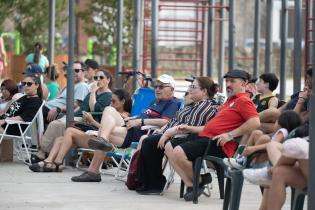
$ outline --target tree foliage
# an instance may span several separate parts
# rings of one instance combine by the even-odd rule
[[[90,0],[87,4],[87,9],[83,11],[78,11],[78,17],[84,21],[84,29],[89,36],[94,38],[95,42],[94,47],[94,53],[100,55],[104,55],[110,52],[111,47],[115,46],[116,42],[117,22],[117,0]],[[124,13],[123,28],[123,47],[124,51],[128,51],[131,47],[132,39],[132,31],[133,9],[132,11],[133,1],[131,0],[124,0],[124,8],[123,15]]]
[[[0,7],[0,31],[6,31],[8,27],[4,24],[9,22],[5,20],[8,20],[14,24],[14,30],[20,32],[21,38],[21,44],[22,52],[27,53],[33,50],[33,46],[35,42],[39,41],[43,43],[47,46],[48,40],[48,32],[49,10],[49,1],[47,0],[33,1],[35,0],[1,0]],[[56,34],[61,31],[62,24],[67,20],[66,14],[67,2],[66,0],[56,0],[56,14],[55,18],[56,28]],[[56,50],[60,49],[61,42],[56,41]]]

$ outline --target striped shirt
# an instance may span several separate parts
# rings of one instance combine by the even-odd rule
[[[210,120],[214,117],[218,110],[218,103],[213,99],[208,99],[206,100],[197,102],[187,106],[177,111],[176,116],[173,118],[171,120],[163,130],[163,133],[168,129],[175,126],[182,124],[186,124],[194,126],[202,126],[204,125]]]

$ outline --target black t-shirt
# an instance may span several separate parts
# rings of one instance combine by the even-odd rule
[[[32,121],[42,103],[42,101],[39,97],[35,96],[29,96],[25,95],[17,100],[11,104],[5,115],[5,118],[10,117],[20,116],[23,120],[24,122],[28,122]],[[17,125],[10,125],[7,130],[6,134],[16,135],[20,135],[19,129]],[[23,131],[27,126],[28,125],[23,125],[21,127]],[[6,127],[6,123],[2,125],[3,130]]]

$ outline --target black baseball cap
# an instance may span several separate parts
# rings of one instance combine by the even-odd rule
[[[247,72],[243,70],[235,69],[236,70],[232,70],[228,72],[224,75],[224,78],[228,78],[226,77],[233,78],[239,78],[244,80],[245,81],[249,81],[250,76],[248,72],[247,74]]]

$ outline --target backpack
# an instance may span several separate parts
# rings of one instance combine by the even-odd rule
[[[133,154],[130,164],[129,169],[129,170],[126,183],[125,183],[129,190],[135,190],[140,185],[139,180],[137,175],[140,159],[140,149]]]

